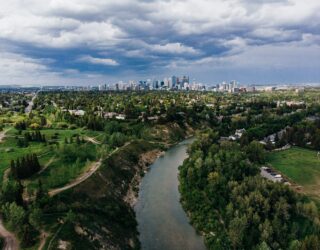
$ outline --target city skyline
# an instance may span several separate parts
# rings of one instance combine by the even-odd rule
[[[320,83],[320,36],[318,31],[320,23],[320,2],[316,0],[262,0],[253,2],[246,0],[214,1],[200,0],[172,1],[158,0],[144,1],[122,0],[117,2],[94,0],[74,0],[68,1],[54,0],[47,2],[36,0],[0,2],[0,26],[2,31],[0,35],[0,85],[56,85],[84,85],[143,79],[163,78],[167,76],[189,74],[199,82],[210,85],[234,79],[245,84],[267,84]]]

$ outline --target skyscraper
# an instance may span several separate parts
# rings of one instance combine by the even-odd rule
[[[176,76],[172,76],[171,78],[172,86],[171,88],[175,88],[177,85],[177,77]]]

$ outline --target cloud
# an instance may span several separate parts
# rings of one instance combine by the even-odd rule
[[[189,46],[182,45],[181,43],[167,43],[169,44],[162,45],[158,44],[149,46],[150,49],[155,52],[165,53],[176,54],[198,54],[199,52],[195,49]]]
[[[109,66],[118,66],[119,64],[118,62],[112,59],[108,58],[97,58],[87,55],[85,56],[81,56],[79,59],[80,62],[85,62],[93,64],[99,64]]]
[[[260,50],[267,48],[271,56],[279,52],[279,48],[290,50],[292,55],[298,51],[318,49],[320,20],[320,0],[227,0],[150,0],[146,1],[128,0],[109,1],[95,0],[50,0],[46,1],[36,0],[13,0],[0,2],[0,45],[8,55],[18,55],[27,60],[26,67],[39,65],[39,69],[33,69],[43,74],[44,71],[62,75],[69,69],[80,73],[103,76],[122,77],[129,72],[131,76],[145,74],[161,74],[168,71],[168,65],[175,65],[175,70],[182,71],[187,67],[190,74],[203,69],[203,65],[218,67],[227,61],[229,66],[235,62],[229,58],[236,58],[246,64],[249,54],[257,60],[263,62],[266,56]],[[316,61],[314,66],[308,64],[308,58],[299,58],[300,62],[304,62],[312,70],[320,65]],[[288,69],[286,57],[278,57],[281,67]],[[205,79],[212,74],[208,72],[202,74]],[[251,72],[253,78],[255,66],[253,63]],[[299,60],[296,56],[290,60]],[[42,62],[50,58],[51,62]],[[20,74],[18,69],[15,74]],[[290,57],[289,51],[286,56]]]
[[[0,52],[0,75],[13,76],[23,74],[23,75],[30,74],[37,74],[40,72],[44,72],[48,70],[48,68],[44,63],[48,62],[48,60],[39,60],[28,57],[26,57],[22,56],[24,55],[5,52]]]

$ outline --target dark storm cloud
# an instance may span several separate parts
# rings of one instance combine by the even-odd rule
[[[283,46],[292,50],[284,50],[289,54],[281,56],[281,66],[289,62],[297,65],[287,58],[301,48],[308,47],[314,49],[316,53],[310,53],[311,57],[318,55],[320,15],[320,4],[318,0],[261,0],[257,1],[237,0],[184,0],[164,0],[142,1],[124,0],[114,1],[92,0],[53,0],[49,1],[31,0],[13,0],[0,3],[0,38],[2,63],[10,64],[14,73],[14,67],[18,68],[21,75],[27,75],[30,69],[39,75],[56,79],[63,79],[70,72],[78,72],[80,77],[95,74],[100,77],[106,75],[120,78],[126,72],[131,72],[132,77],[135,73],[156,74],[169,69],[179,71],[188,70],[197,72],[204,65],[210,67],[228,66],[232,69],[244,59],[244,66],[249,51],[255,51],[258,56],[261,50],[268,46],[268,52],[273,53],[272,48]],[[256,65],[268,66],[268,61],[257,58]],[[16,61],[25,61],[27,71],[23,72],[23,65]],[[6,79],[6,73],[1,71],[3,79]]]

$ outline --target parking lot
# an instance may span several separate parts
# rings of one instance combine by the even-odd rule
[[[274,170],[269,167],[264,167],[266,166],[262,167],[261,168],[261,173],[260,171],[261,176],[271,181],[276,182],[282,182],[288,185],[290,185],[290,183],[284,179],[282,175],[278,173]]]

